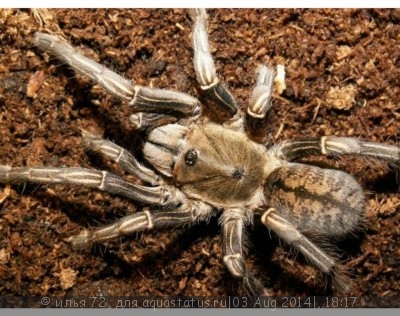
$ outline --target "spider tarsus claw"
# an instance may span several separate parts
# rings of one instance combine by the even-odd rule
[[[56,41],[59,41],[58,38],[52,35],[44,33],[39,32],[35,32],[33,39],[33,41],[34,45],[40,48],[45,50],[53,46]]]
[[[91,140],[92,139],[99,139],[99,137],[92,133],[91,133],[88,131],[82,128],[79,130],[81,131],[81,135],[83,138]]]
[[[196,21],[196,19],[202,19],[204,24],[205,23],[207,22],[207,13],[205,9],[203,8],[192,8],[190,9],[189,10],[189,15],[192,20],[192,21]]]
[[[351,290],[353,286],[353,281],[344,273],[344,269],[343,268],[339,268],[332,271],[332,282],[334,287],[339,294],[348,294]]]
[[[66,241],[70,243],[75,251],[79,251],[84,250],[90,248],[92,243],[90,241],[89,236],[89,232],[88,230],[84,230],[79,234],[75,236],[72,236],[66,239]]]
[[[0,183],[5,182],[3,183],[8,182],[8,175],[9,171],[13,168],[12,167],[5,165],[0,165]]]

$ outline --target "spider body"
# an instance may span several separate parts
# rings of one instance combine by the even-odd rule
[[[150,166],[139,163],[132,153],[113,143],[86,131],[81,131],[85,147],[119,164],[124,170],[138,178],[140,184],[128,182],[118,175],[101,170],[83,168],[23,167],[0,166],[0,182],[7,183],[30,182],[46,184],[66,184],[95,188],[126,197],[144,206],[143,210],[122,218],[107,226],[83,231],[69,239],[74,249],[78,250],[146,230],[192,224],[222,213],[220,220],[223,238],[223,260],[231,274],[239,280],[249,295],[271,295],[271,291],[248,271],[244,257],[245,231],[257,212],[263,225],[302,254],[321,271],[331,276],[336,290],[343,293],[350,289],[350,282],[342,265],[337,262],[334,254],[317,242],[341,238],[359,228],[363,219],[364,195],[360,186],[352,176],[342,171],[327,169],[295,162],[299,158],[310,155],[357,155],[380,159],[395,165],[399,164],[399,149],[394,146],[362,141],[354,138],[330,136],[289,140],[272,146],[251,140],[247,133],[253,128],[249,121],[264,119],[271,106],[270,100],[275,73],[272,68],[261,66],[246,110],[239,108],[233,96],[218,78],[208,43],[207,30],[207,15],[204,9],[191,10],[193,25],[192,35],[194,54],[193,62],[197,80],[207,100],[217,105],[230,118],[221,125],[202,118],[202,104],[195,98],[183,93],[138,86],[77,52],[72,47],[55,36],[42,33],[35,33],[34,44],[61,59],[79,73],[84,74],[103,86],[107,91],[129,103],[132,108],[131,122],[139,129],[145,130],[147,134],[143,148],[144,157]]]
[[[237,132],[213,123],[194,124],[188,128],[177,125],[166,125],[152,131],[144,147],[145,158],[161,172],[173,178],[175,184],[189,197],[209,202],[213,205],[224,208],[229,207],[250,207],[259,206],[263,204],[262,184],[265,177],[275,166],[279,161],[269,156],[265,148],[261,145],[253,142],[247,138],[245,134]],[[165,138],[166,143],[163,142],[163,134]],[[165,158],[160,161],[158,157]]]
[[[300,164],[285,164],[271,173],[267,179],[264,186],[264,192],[266,200],[273,207],[278,210],[280,215],[296,225],[301,231],[315,233],[321,236],[332,237],[339,237],[357,229],[363,217],[364,205],[364,194],[362,189],[355,179],[347,173],[341,171]]]

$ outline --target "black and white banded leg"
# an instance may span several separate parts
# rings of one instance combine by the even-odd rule
[[[151,187],[134,184],[126,181],[122,178],[114,174],[104,171],[82,168],[66,168],[44,167],[17,167],[13,168],[8,166],[0,165],[0,183],[21,183],[28,182],[42,184],[68,184],[72,185],[96,188],[112,194],[117,194],[142,203],[161,206],[178,205],[182,203],[186,198],[185,194],[173,186],[166,185],[162,185]]]
[[[394,146],[384,144],[362,141],[355,138],[331,136],[326,136],[318,138],[307,138],[287,141],[277,146],[277,151],[280,158],[291,161],[309,155],[330,155],[334,156],[343,155],[352,155],[365,156],[373,158],[381,159],[389,163],[399,166],[400,158],[400,149]]]
[[[345,269],[331,256],[312,242],[305,236],[292,224],[277,214],[275,208],[270,208],[262,213],[261,220],[262,223],[271,230],[275,232],[279,237],[304,255],[304,257],[317,267],[321,271],[326,274],[331,276],[335,288],[341,293],[346,293],[351,287],[351,280],[344,273]]]
[[[269,126],[269,118],[267,115],[272,107],[272,103],[271,99],[273,86],[275,75],[273,68],[262,65],[257,69],[257,79],[256,84],[252,91],[245,116],[246,131],[253,137],[253,139],[260,143],[265,143],[268,136],[267,129]]]
[[[247,269],[243,255],[243,249],[245,225],[249,224],[250,218],[243,209],[226,209],[220,218],[223,234],[223,250],[224,256],[223,261],[232,275],[243,282],[244,289],[252,296],[256,296],[263,295],[267,296],[270,294],[263,286],[260,281],[254,278]]]
[[[208,220],[211,216],[215,215],[215,209],[203,202],[191,201],[185,202],[175,209],[146,210],[130,215],[124,217],[112,224],[92,230],[84,230],[79,235],[68,238],[75,250],[80,250],[91,247],[93,244],[102,243],[119,238],[119,237],[129,235],[146,230],[170,227],[175,227],[188,224],[193,224],[199,221]]]
[[[189,11],[193,22],[193,29],[192,38],[194,54],[193,61],[197,79],[201,88],[204,92],[206,97],[217,104],[231,116],[235,115],[238,109],[235,99],[226,86],[222,84],[217,76],[215,65],[211,54],[207,32],[208,16],[205,9],[193,9]]]
[[[275,73],[273,69],[264,65],[263,65],[258,68],[257,72],[258,74],[256,84],[252,91],[247,109],[247,115],[254,118],[259,119],[263,119],[271,108],[272,105],[271,100],[273,84],[275,76]]]
[[[158,185],[163,183],[162,178],[152,170],[145,167],[137,161],[133,155],[125,149],[108,140],[105,140],[100,137],[88,132],[89,131],[82,130],[83,141],[83,145],[88,149],[101,154],[105,157],[117,163],[126,171],[135,176],[139,179],[143,181],[152,185]]]
[[[132,114],[129,118],[130,122],[135,129],[139,131],[150,131],[160,126],[176,123],[179,119],[176,117],[168,114],[152,113],[139,112]]]
[[[88,58],[79,53],[70,45],[55,36],[38,32],[34,36],[34,44],[43,50],[55,56],[66,63],[77,72],[87,76],[102,86],[109,92],[118,97],[129,102],[132,107],[134,112],[171,113],[178,116],[191,117],[197,117],[201,112],[201,104],[197,99],[187,94],[168,90],[156,89],[134,85],[128,80],[106,68],[106,67]]]

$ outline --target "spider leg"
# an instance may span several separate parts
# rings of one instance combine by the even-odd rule
[[[201,88],[205,93],[206,97],[217,104],[229,114],[232,116],[237,112],[238,108],[235,99],[227,88],[222,84],[217,76],[216,70],[213,59],[211,55],[207,31],[208,18],[205,8],[201,9],[194,9],[190,10],[190,14],[193,21],[193,29],[192,38],[194,53],[193,61],[197,79]]]
[[[279,237],[299,251],[310,261],[323,272],[332,276],[334,285],[340,293],[344,293],[348,292],[351,286],[351,280],[344,273],[344,267],[337,263],[334,258],[329,255],[323,250],[310,241],[310,240],[297,230],[296,227],[282,217],[277,215],[274,208],[269,208],[261,215],[261,222],[267,227],[276,233]]]
[[[124,170],[137,177],[143,181],[152,185],[162,184],[162,180],[160,176],[155,174],[151,169],[145,167],[138,162],[132,154],[125,149],[119,146],[112,142],[90,133],[86,130],[82,130],[83,142],[84,146],[89,149],[95,152],[100,153],[104,156],[119,164]]]
[[[272,90],[275,73],[273,69],[264,65],[261,65],[258,70],[258,75],[255,87],[253,89],[250,97],[249,104],[247,110],[247,114],[251,117],[258,119],[262,119],[265,118],[266,114],[271,108],[272,105],[271,100]]]
[[[120,177],[106,171],[82,168],[68,168],[36,167],[32,168],[26,167],[17,167],[13,168],[8,166],[0,165],[0,183],[16,183],[29,182],[43,184],[70,184],[80,186],[97,188],[109,193],[124,196],[142,203],[151,204],[162,206],[177,205],[181,203],[186,197],[181,191],[172,186],[166,185],[162,185],[154,187],[149,187],[135,184],[125,181]]]
[[[78,235],[68,238],[74,249],[79,250],[90,247],[94,243],[99,243],[109,241],[125,235],[129,235],[146,230],[167,227],[174,227],[187,224],[191,224],[201,220],[208,220],[210,216],[214,215],[214,209],[206,203],[194,201],[187,201],[175,209],[146,210],[122,218],[114,223],[91,231],[86,229]]]
[[[275,76],[275,72],[273,68],[262,65],[257,70],[258,75],[255,87],[253,89],[250,98],[245,118],[246,131],[252,139],[260,143],[266,143],[268,136],[267,129],[270,124],[268,124],[269,118],[267,115],[272,106],[271,98],[273,85]]]
[[[394,164],[398,164],[400,160],[400,149],[395,146],[377,143],[361,141],[355,138],[331,136],[326,136],[318,138],[307,138],[288,141],[277,146],[277,151],[280,158],[291,161],[304,156],[311,155],[358,155],[381,159]]]
[[[172,124],[177,122],[178,118],[171,115],[166,115],[157,113],[153,113],[137,112],[139,113],[132,114],[129,119],[135,129],[141,131],[147,130],[151,130],[163,125]]]
[[[179,116],[196,116],[200,114],[201,110],[200,102],[195,98],[187,94],[177,92],[169,90],[155,89],[136,85],[132,85],[130,81],[126,79],[102,65],[86,57],[79,53],[70,45],[55,36],[38,32],[34,36],[34,44],[45,51],[54,55],[58,58],[66,63],[77,72],[87,76],[104,87],[107,91],[120,98],[129,102],[135,112],[173,113]]]
[[[222,215],[220,221],[223,233],[223,250],[224,256],[223,260],[231,274],[233,276],[243,281],[243,284],[246,290],[250,291],[250,295],[263,295],[267,296],[271,294],[263,287],[260,281],[254,278],[247,269],[243,255],[243,248],[244,238],[243,234],[245,225],[249,220],[249,215],[248,217],[242,209],[227,209]]]

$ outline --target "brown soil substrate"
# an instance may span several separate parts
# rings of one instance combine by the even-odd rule
[[[171,89],[199,96],[191,60],[190,21],[185,10],[50,10],[50,17],[43,12],[0,10],[0,163],[16,166],[80,166],[121,171],[118,167],[96,156],[88,155],[81,146],[80,128],[94,131],[135,152],[141,144],[128,121],[128,105],[107,94],[99,87],[33,46],[32,37],[37,30],[62,34],[85,54],[139,84]],[[259,63],[285,64],[287,89],[275,99],[268,132],[277,141],[298,137],[339,135],[395,144],[400,134],[400,10],[210,10],[209,34],[218,72],[242,106],[246,105],[254,80],[254,71]],[[73,251],[66,239],[87,227],[109,222],[136,211],[135,203],[95,190],[62,186],[50,187],[31,185],[0,186],[0,295],[16,296],[21,295],[159,295],[222,296],[236,293],[237,284],[223,265],[220,230],[217,219],[194,226],[142,234],[79,253]],[[313,157],[307,160],[343,169],[353,175],[367,192],[365,228],[362,232],[337,244],[337,251],[354,281],[352,296],[400,296],[400,198],[395,172],[382,163],[364,159],[349,158],[333,159]],[[283,245],[256,221],[254,228],[249,228],[247,266],[277,295],[334,295],[324,276]]]

